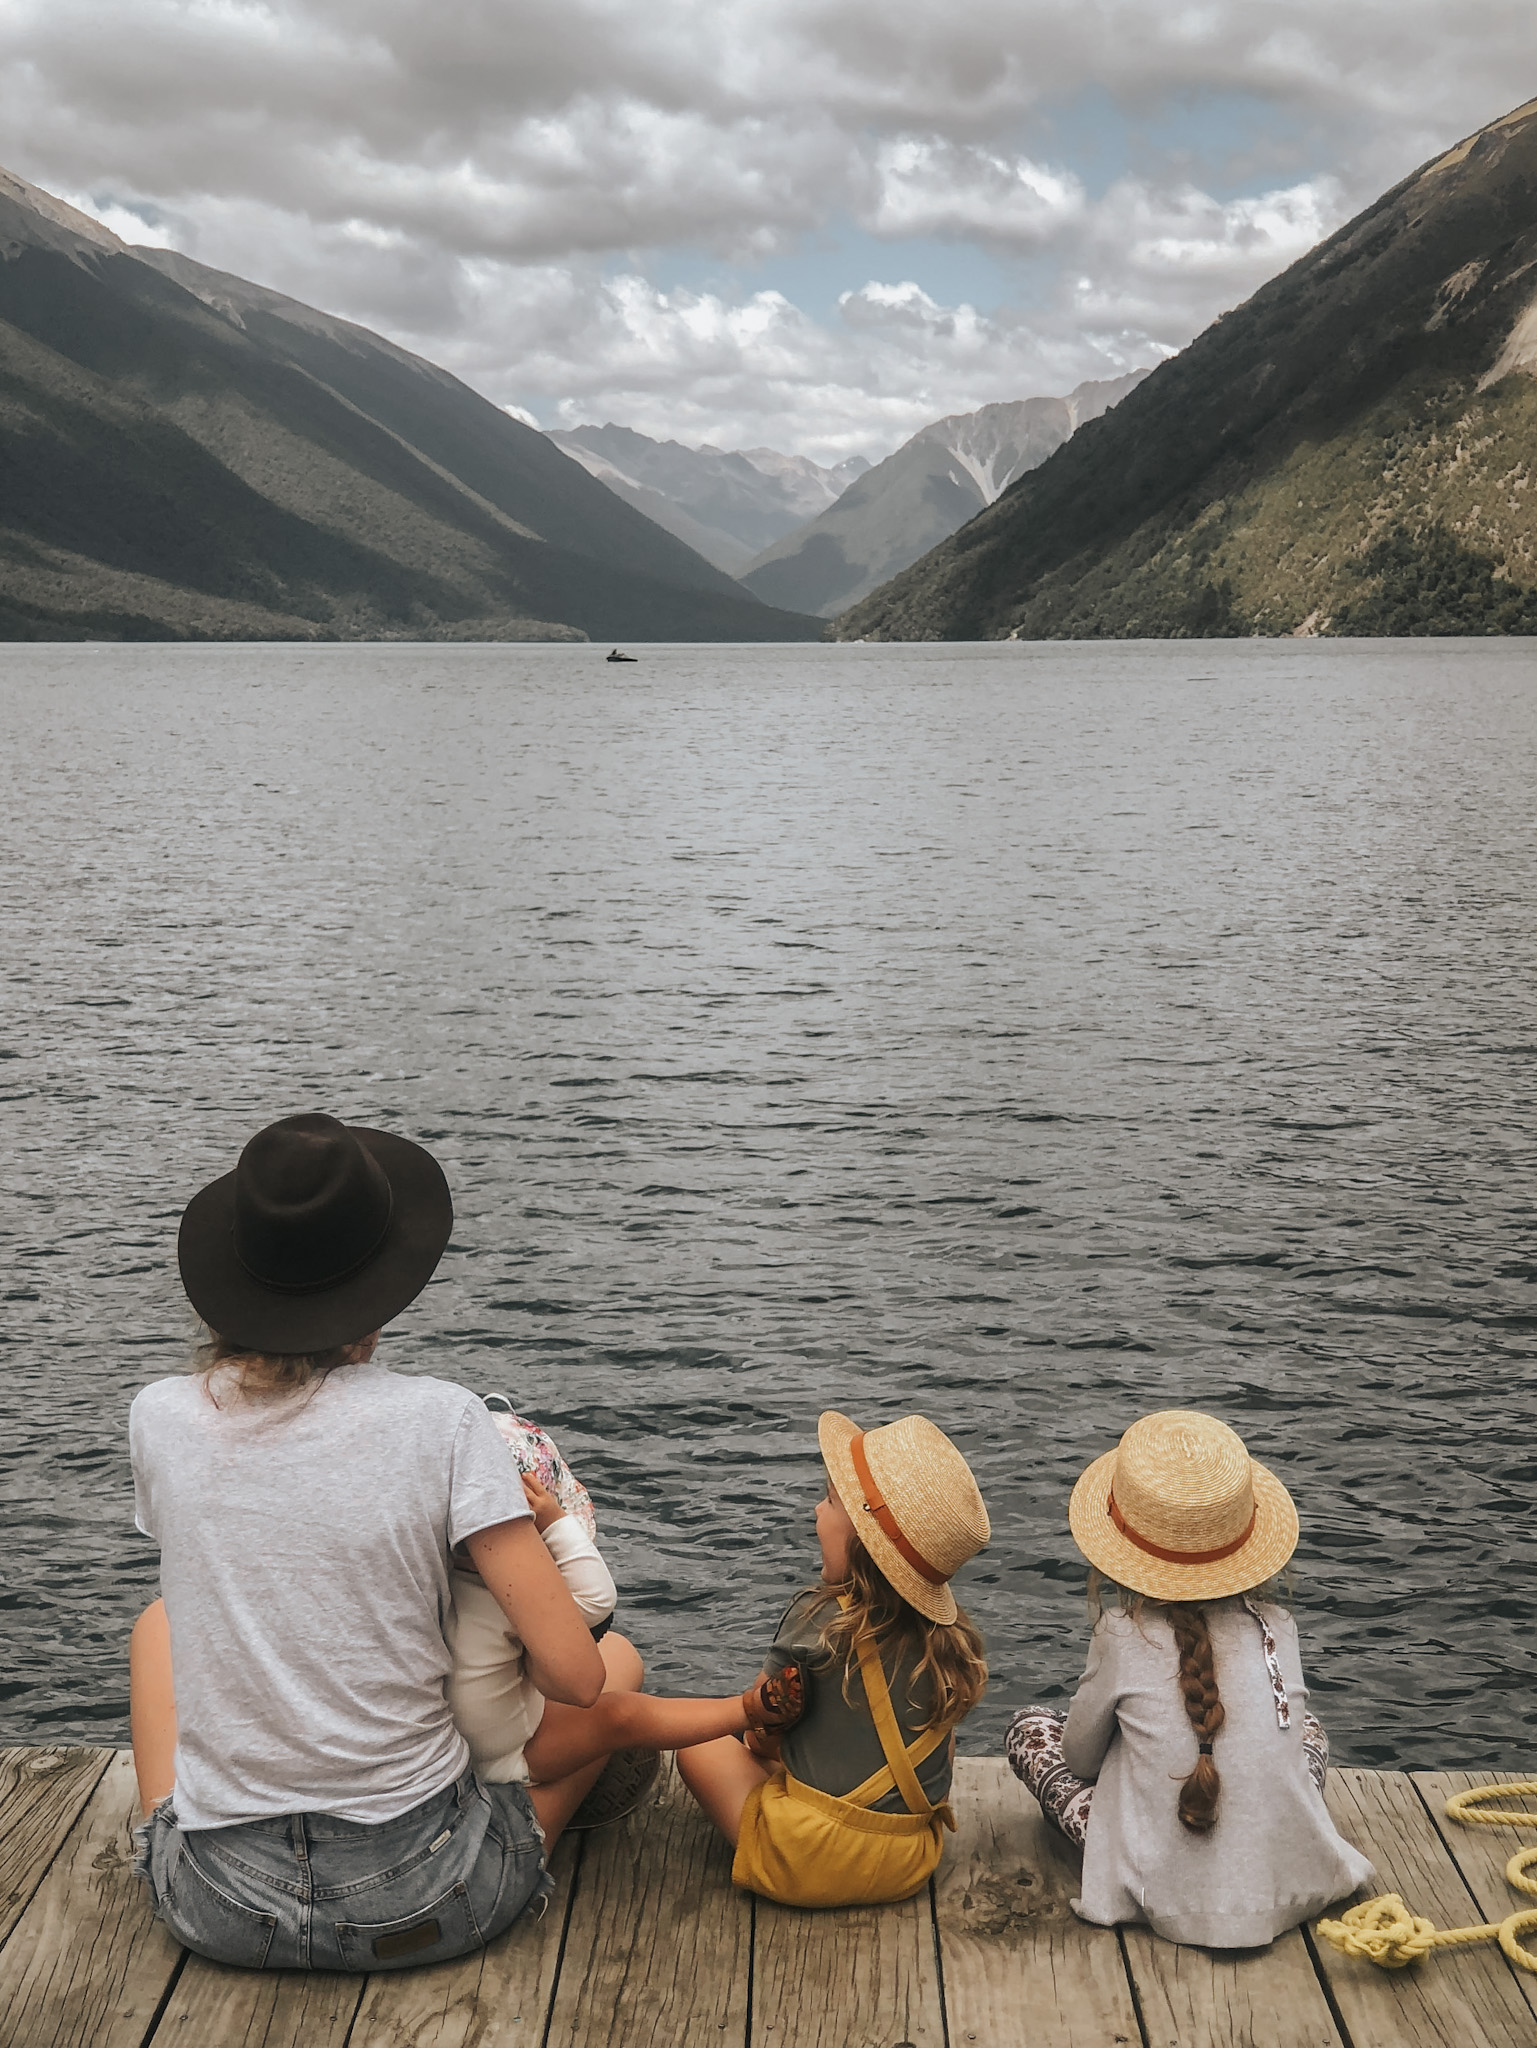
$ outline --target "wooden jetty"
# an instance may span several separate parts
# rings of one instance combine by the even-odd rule
[[[483,1954],[424,1970],[363,1977],[236,1972],[187,1955],[151,1916],[129,1866],[135,1785],[128,1755],[103,1748],[0,1749],[0,2043],[9,2048],[447,2048],[946,2048],[1537,2048],[1537,1977],[1514,1970],[1493,1944],[1447,1953],[1394,1974],[1342,1956],[1301,1929],[1263,1952],[1234,1956],[1166,1945],[1139,1929],[1091,1929],[1070,1913],[1076,1869],[1002,1764],[965,1760],[957,1772],[958,1833],[931,1888],[904,1906],[819,1914],[784,1910],[732,1890],[726,1853],[666,1773],[653,1803],[623,1824],[558,1846],[555,1895],[542,1922],[517,1927]],[[1374,1860],[1382,1883],[1443,1928],[1503,1918],[1519,1904],[1501,1874],[1517,1836],[1447,1823],[1441,1809],[1451,1791],[1495,1780],[1487,1774],[1404,1774],[1332,1771],[1328,1796],[1340,1828]]]

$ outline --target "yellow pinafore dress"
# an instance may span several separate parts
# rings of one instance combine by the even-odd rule
[[[904,1746],[876,1644],[867,1631],[855,1642],[867,1699],[886,1764],[847,1795],[836,1797],[804,1783],[782,1767],[749,1793],[743,1809],[732,1874],[734,1884],[786,1905],[825,1908],[905,1900],[923,1887],[941,1858],[944,1828],[956,1827],[948,1804],[930,1805],[915,1769],[952,1737],[949,1728],[932,1729]],[[872,1811],[875,1802],[897,1789],[909,1810],[905,1813]]]

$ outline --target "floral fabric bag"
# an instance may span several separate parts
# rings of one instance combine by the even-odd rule
[[[491,1394],[483,1399],[520,1472],[527,1473],[553,1495],[592,1539],[596,1537],[596,1516],[589,1494],[564,1461],[548,1432],[541,1426],[517,1415],[507,1395]]]

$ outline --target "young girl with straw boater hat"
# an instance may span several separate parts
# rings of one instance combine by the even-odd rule
[[[815,1514],[822,1579],[792,1601],[780,1621],[766,1669],[798,1664],[804,1676],[805,1708],[794,1728],[777,1737],[705,1743],[678,1755],[679,1773],[716,1825],[735,1845],[733,1882],[766,1897],[797,1906],[870,1904],[906,1898],[924,1886],[943,1852],[956,1728],[984,1694],[987,1676],[982,1638],[956,1603],[949,1580],[990,1539],[989,1519],[972,1475],[957,1447],[934,1424],[917,1415],[865,1432],[843,1415],[827,1412],[818,1431],[829,1483]]]
[[[725,1700],[665,1700],[640,1694],[641,1660],[617,1632],[597,1643],[568,1581],[577,1545],[558,1541],[562,1503],[536,1481],[524,1484],[485,1404],[460,1386],[376,1364],[380,1330],[425,1288],[450,1238],[453,1205],[439,1164],[409,1139],[312,1115],[286,1118],[255,1135],[233,1170],[196,1195],[182,1219],[178,1258],[189,1299],[212,1333],[199,1373],[161,1380],[136,1396],[129,1421],[139,1527],[159,1544],[162,1597],[136,1623],[130,1647],[130,1719],[145,1824],[136,1832],[136,1868],[149,1881],[153,1908],[186,1947],[225,1964],[367,1972],[435,1962],[481,1947],[549,1887],[544,1856],[617,1750],[667,1747],[785,1725],[799,1707],[799,1673],[792,1668]],[[469,1742],[450,1709],[459,1667],[446,1637],[461,1546],[503,1621],[494,1703],[482,1697]]]
[[[1309,1712],[1293,1617],[1263,1590],[1291,1557],[1298,1538],[1297,1513],[1286,1489],[1221,1421],[1185,1410],[1143,1417],[1078,1479],[1068,1510],[1073,1539],[1100,1578],[1121,1588],[1121,1604],[1101,1609],[1086,1668],[1066,1717],[1036,1706],[1017,1714],[1005,1738],[1008,1759],[1059,1831],[1084,1850],[1082,1888],[1074,1910],[1094,1923],[1143,1922],[1171,1941],[1225,1949],[1263,1946],[1373,1877],[1370,1864],[1335,1831],[1322,1796],[1328,1742]]]

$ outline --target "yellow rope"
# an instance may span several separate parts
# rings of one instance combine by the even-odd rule
[[[1345,1954],[1364,1957],[1387,1969],[1402,1969],[1436,1948],[1454,1948],[1497,1940],[1506,1957],[1518,1967],[1537,1974],[1537,1956],[1524,1947],[1521,1937],[1537,1929],[1537,1909],[1517,1910],[1501,1922],[1439,1931],[1430,1920],[1412,1915],[1397,1893],[1371,1899],[1348,1910],[1339,1920],[1319,1920],[1316,1930]],[[1526,1826],[1537,1822],[1537,1812],[1490,1805],[1491,1801],[1537,1794],[1537,1779],[1463,1790],[1446,1801],[1446,1817],[1466,1826]],[[1513,1854],[1506,1865],[1505,1878],[1513,1888],[1537,1899],[1537,1881],[1525,1875],[1529,1866],[1537,1862],[1537,1846]]]

